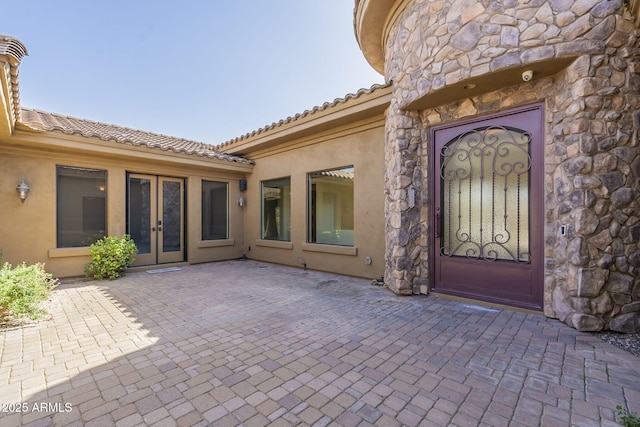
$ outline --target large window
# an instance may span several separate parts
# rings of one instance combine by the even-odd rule
[[[228,238],[228,183],[208,181],[202,181],[202,240],[219,240]]]
[[[309,199],[308,238],[309,243],[316,243],[349,246],[354,246],[354,167],[347,167],[339,169],[327,170],[308,174],[308,183],[309,187],[308,194]]]
[[[88,246],[106,235],[106,183],[107,171],[101,170],[64,166],[57,166],[57,248]]]
[[[262,182],[262,239],[269,240],[290,241],[291,207],[291,190],[290,177]]]

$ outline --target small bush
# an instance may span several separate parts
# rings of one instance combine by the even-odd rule
[[[121,237],[108,236],[101,239],[92,244],[89,249],[92,261],[84,266],[85,274],[90,277],[100,280],[104,279],[113,280],[119,277],[126,268],[131,265],[135,258],[137,251],[137,247],[129,235],[125,235]]]
[[[13,267],[8,263],[4,263],[0,271],[0,318],[12,317],[16,319],[20,319],[24,317],[34,320],[48,313],[41,305],[41,302],[45,301],[49,296],[56,282],[52,275],[46,272],[43,264],[39,263],[32,265],[21,264]]]
[[[630,412],[626,409],[624,409],[620,404],[616,408],[622,424],[625,427],[640,427],[640,416],[634,412]]]

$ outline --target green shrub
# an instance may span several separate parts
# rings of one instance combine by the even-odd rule
[[[640,427],[640,417],[637,413],[633,412],[629,412],[628,410],[624,408],[619,404],[616,408],[622,424],[625,427]]]
[[[92,244],[89,249],[92,261],[84,266],[85,272],[88,277],[92,277],[99,280],[103,279],[114,280],[120,276],[124,269],[131,265],[137,252],[137,247],[129,235],[125,235],[121,237],[108,236],[101,239]]]
[[[32,319],[36,319],[41,316],[47,314],[46,310],[40,304],[49,297],[51,289],[55,286],[56,282],[52,275],[46,272],[43,264],[39,263],[32,265],[21,264],[13,267],[8,263],[4,263],[0,271],[0,317],[5,318],[9,316],[18,319],[25,317]]]

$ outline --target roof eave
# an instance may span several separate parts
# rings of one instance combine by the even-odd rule
[[[143,147],[152,150],[178,154],[182,154],[196,158],[206,158],[219,160],[224,162],[252,164],[250,160],[220,152],[210,144],[149,132],[103,123],[31,109],[21,108],[21,120],[18,125],[24,130],[38,133],[45,132],[51,135],[63,135],[68,138],[77,137],[85,141],[98,141],[106,147],[115,146]]]
[[[68,134],[58,131],[37,130],[18,122],[15,129],[14,136],[6,146],[12,145],[27,148],[53,149],[58,152],[83,153],[95,156],[105,156],[119,159],[126,158],[143,161],[161,162],[192,167],[196,166],[245,173],[251,172],[253,168],[253,162],[243,162],[217,158],[211,156],[185,153],[145,146],[105,140],[94,137],[90,137],[74,134]],[[106,145],[105,142],[114,142]]]
[[[370,65],[378,72],[384,76],[385,51],[386,39],[392,24],[406,5],[409,0],[356,0],[354,12],[354,28],[356,39],[365,58]]]
[[[387,85],[383,86],[378,85],[368,93],[362,93],[340,100],[336,100],[335,104],[322,109],[304,113],[284,120],[267,128],[246,135],[231,142],[217,147],[217,149],[228,154],[240,156],[248,156],[252,153],[275,146],[283,142],[319,133],[327,130],[384,114],[391,101],[391,87]]]

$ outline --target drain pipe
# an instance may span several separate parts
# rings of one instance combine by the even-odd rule
[[[247,252],[243,252],[241,256],[237,259],[240,260],[247,260],[249,259],[246,253]],[[248,246],[248,251],[251,251],[251,246]]]

